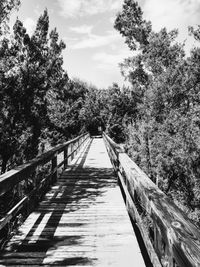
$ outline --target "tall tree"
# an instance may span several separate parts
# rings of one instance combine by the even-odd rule
[[[85,83],[78,79],[74,79],[67,82],[59,93],[56,91],[51,91],[48,97],[48,116],[49,120],[48,125],[50,131],[48,135],[51,141],[51,145],[55,145],[59,140],[58,135],[63,140],[67,140],[81,133],[85,130],[85,127],[81,113],[85,100],[88,89],[89,86]]]
[[[140,7],[136,1],[130,0],[124,0],[124,2],[122,12],[119,13],[115,21],[115,23],[114,27],[125,37],[125,41],[131,50],[144,49],[148,43],[148,37],[152,30],[151,23],[147,21],[143,18],[143,13]]]
[[[141,9],[136,1],[132,0],[125,0],[122,11],[118,15],[115,22],[115,27],[125,38],[127,44],[132,51],[137,50],[136,55],[127,59],[121,64],[122,70],[127,79],[131,82],[133,95],[137,104],[137,115],[135,120],[128,126],[127,145],[129,153],[160,187],[174,197],[175,196],[185,204],[191,206],[193,200],[197,198],[194,193],[197,179],[199,171],[197,167],[199,160],[199,114],[199,59],[200,51],[197,47],[191,52],[191,56],[186,59],[183,45],[176,42],[176,38],[178,34],[178,30],[168,31],[164,28],[158,32],[154,32],[151,28],[151,24],[144,19]],[[199,28],[196,30],[190,27],[190,31],[194,36],[196,40],[200,39]],[[181,198],[184,194],[185,198]]]
[[[37,155],[41,134],[48,121],[47,110],[47,101],[48,93],[51,89],[58,93],[69,78],[62,67],[63,62],[62,57],[62,50],[66,47],[62,41],[58,42],[58,35],[55,29],[50,35],[48,35],[49,21],[47,10],[45,10],[43,15],[38,20],[35,31],[32,37],[28,35],[21,21],[17,20],[13,29],[13,36],[10,40],[4,38],[1,49],[0,70],[0,79],[1,87],[0,96],[2,101],[0,109],[2,110],[0,118],[1,129],[0,130],[0,152],[3,162],[2,172],[6,171],[6,166],[8,162],[22,163],[24,160],[28,160]]]
[[[19,0],[1,0],[0,3],[0,35],[2,35],[7,29],[8,31],[8,27],[7,23],[9,19],[10,14],[13,9],[17,9],[19,6],[21,1]]]

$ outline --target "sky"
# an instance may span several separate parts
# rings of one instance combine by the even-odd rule
[[[64,62],[64,66],[70,78],[76,77],[93,84],[99,88],[106,88],[116,81],[121,87],[124,83],[124,79],[120,72],[119,64],[124,58],[133,55],[124,42],[123,38],[113,27],[117,12],[121,11],[123,0],[21,0],[21,6],[18,12],[13,14],[11,18],[11,23],[15,22],[16,16],[21,20],[29,33],[33,34],[37,20],[47,7],[50,19],[50,30],[56,27],[60,37],[66,44],[66,48],[63,54]],[[179,34],[178,41],[182,42],[186,41],[186,51],[195,45],[192,37],[188,37],[188,26],[195,26],[200,25],[200,0],[138,0],[139,5],[141,6],[144,13],[144,18],[151,21],[154,30],[159,31],[163,26],[170,30],[175,28],[179,28]]]

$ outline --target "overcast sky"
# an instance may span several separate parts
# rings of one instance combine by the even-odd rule
[[[48,8],[50,19],[50,29],[57,27],[60,36],[65,42],[67,47],[63,54],[64,58],[64,67],[67,71],[70,77],[78,77],[92,83],[100,88],[109,86],[114,82],[118,82],[121,86],[123,82],[120,72],[118,65],[123,59],[131,54],[129,50],[125,44],[123,39],[113,27],[113,22],[118,11],[120,11],[123,0],[21,0],[22,4],[17,15],[23,22],[29,33],[33,33],[38,17],[42,14],[44,9]],[[188,38],[187,26],[191,25],[195,26],[200,24],[200,0],[138,0],[144,12],[144,17],[152,22],[154,30],[158,30],[162,27],[166,27],[169,29],[178,28],[180,32],[179,41],[187,40],[186,50],[193,45],[193,39]]]

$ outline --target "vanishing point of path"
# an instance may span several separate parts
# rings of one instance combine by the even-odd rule
[[[105,267],[109,266],[116,267],[141,267],[145,265],[122,197],[120,189],[106,150],[103,140],[100,138],[94,138],[77,156],[73,161],[69,168],[63,172],[58,181],[45,196],[43,200],[34,212],[30,214],[28,218],[8,244],[5,251],[0,256],[0,267],[7,266],[69,266],[94,266]]]

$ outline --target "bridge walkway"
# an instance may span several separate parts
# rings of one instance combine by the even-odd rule
[[[24,223],[9,242],[4,251],[0,256],[0,266],[63,266],[97,266],[106,267],[108,266],[123,267],[135,266],[140,267],[145,266],[143,258],[121,194],[121,192],[102,138],[94,138],[75,158],[70,165],[61,175],[57,182],[46,195],[35,211],[31,213]]]

